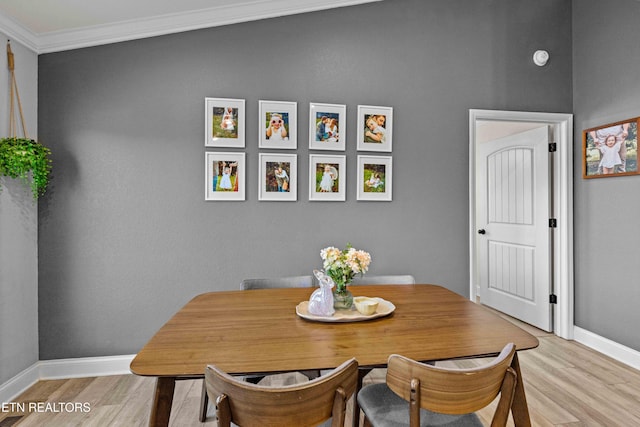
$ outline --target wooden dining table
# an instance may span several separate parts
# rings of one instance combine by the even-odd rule
[[[313,288],[297,288],[210,292],[196,296],[175,314],[149,341],[133,359],[129,369],[136,375],[157,377],[154,398],[149,421],[150,426],[168,426],[176,379],[203,378],[206,365],[213,364],[232,375],[262,374],[332,369],[354,356],[363,372],[386,365],[389,355],[395,353],[423,362],[495,356],[508,342],[514,342],[518,351],[538,347],[537,338],[483,307],[441,286],[428,284],[392,285],[361,285],[349,287],[355,296],[380,297],[396,306],[391,313],[374,319],[348,322],[329,322],[309,320],[296,314],[296,305],[309,299]],[[517,353],[511,364],[518,376],[512,414],[516,426],[530,426],[530,420]]]

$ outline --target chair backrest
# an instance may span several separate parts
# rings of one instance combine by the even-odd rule
[[[416,284],[415,278],[411,275],[391,275],[369,276],[366,275],[361,277],[356,275],[351,283],[353,285],[378,284]]]
[[[332,417],[332,427],[344,426],[347,401],[356,390],[358,374],[358,362],[351,358],[329,373],[308,382],[281,387],[271,387],[251,384],[232,377],[214,366],[208,365],[205,371],[205,382],[209,399],[216,402],[216,413],[220,427],[229,427],[231,422],[239,426],[316,426]]]
[[[501,393],[501,397],[494,416],[495,425],[505,425],[514,396],[516,379],[516,373],[510,366],[515,353],[515,345],[509,342],[494,360],[484,366],[467,369],[444,368],[426,364],[398,355],[389,356],[386,381],[389,388],[402,398],[410,402],[410,415],[412,419],[419,419],[419,409],[423,408],[436,412],[447,414],[464,414],[474,412],[488,405]]]
[[[279,288],[313,287],[314,285],[313,279],[311,275],[307,276],[296,276],[273,278],[268,278],[246,279],[242,281],[240,286],[242,290],[256,289]]]

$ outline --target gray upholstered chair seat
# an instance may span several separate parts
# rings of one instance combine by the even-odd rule
[[[367,415],[373,427],[405,427],[409,425],[409,402],[403,399],[396,394],[384,383],[370,385],[365,387],[359,392],[357,397],[359,405]],[[437,427],[479,427],[483,426],[476,414],[454,415],[449,415],[432,412],[425,409],[420,409],[420,427],[430,426]]]

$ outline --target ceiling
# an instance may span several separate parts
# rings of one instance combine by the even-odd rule
[[[116,42],[223,25],[372,2],[379,0],[180,0],[1,0],[0,5],[0,31],[37,53],[53,52]]]

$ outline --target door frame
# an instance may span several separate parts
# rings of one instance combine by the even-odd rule
[[[479,283],[476,262],[476,226],[475,219],[476,203],[475,196],[476,174],[475,168],[477,121],[506,121],[548,124],[553,127],[554,141],[557,147],[553,164],[554,190],[554,217],[558,220],[553,240],[553,271],[554,293],[557,297],[557,303],[553,309],[553,323],[554,333],[563,339],[573,339],[574,295],[573,252],[573,131],[573,114],[470,109],[469,114],[469,233],[470,299],[475,302]]]

